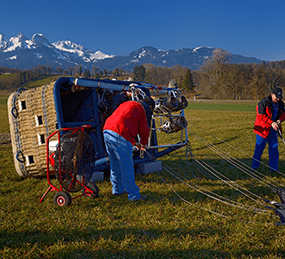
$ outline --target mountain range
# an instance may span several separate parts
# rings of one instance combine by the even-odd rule
[[[150,46],[146,46],[132,52],[126,56],[110,55],[97,51],[92,51],[80,45],[68,40],[61,40],[51,43],[43,34],[34,34],[30,40],[24,34],[20,33],[16,36],[9,39],[2,33],[0,33],[0,66],[23,69],[28,69],[42,65],[49,65],[55,68],[60,67],[64,68],[71,67],[78,65],[82,65],[84,69],[92,70],[92,67],[96,66],[101,70],[105,69],[110,71],[116,68],[121,68],[127,71],[132,71],[136,65],[140,65],[148,63],[158,66],[171,67],[175,65],[180,65],[195,70],[199,68],[207,58],[211,57],[212,53],[215,48],[209,47],[187,48],[172,50],[162,50]],[[231,63],[262,63],[263,61],[256,58],[232,54],[231,59]]]

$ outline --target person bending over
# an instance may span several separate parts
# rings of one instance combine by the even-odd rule
[[[147,118],[154,108],[154,101],[149,97],[147,97],[139,102],[135,101],[127,101],[119,105],[119,106],[106,121],[103,130],[103,134],[106,148],[110,162],[110,180],[112,184],[112,195],[120,195],[126,193],[128,194],[128,199],[132,201],[146,199],[146,196],[141,196],[139,187],[135,184],[135,178],[132,149],[136,142],[135,138],[138,134],[140,137],[140,144],[144,146],[147,145],[150,129],[148,126]]]

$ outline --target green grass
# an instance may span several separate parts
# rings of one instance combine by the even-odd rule
[[[256,107],[257,101],[247,101],[235,102],[233,101],[223,102],[208,100],[210,101],[189,101],[188,104],[187,110],[209,110],[228,111],[255,111]]]
[[[5,95],[4,97],[0,95],[0,105],[5,105],[7,102],[7,98]]]
[[[51,83],[52,81],[56,81],[60,76],[55,76],[45,75],[41,75],[43,76],[39,76],[39,77],[29,81],[21,86],[21,87],[25,88],[29,88],[42,86]]]
[[[4,75],[0,75],[0,80],[4,78],[12,78],[17,76],[17,74],[6,74]]]
[[[207,197],[189,186],[195,184],[235,201],[260,208],[265,206],[249,199],[203,170],[192,158],[185,159],[185,149],[177,151],[161,159],[164,165],[174,169],[189,185],[183,184],[165,171],[144,175],[136,175],[136,182],[141,189],[141,193],[149,197],[146,201],[132,203],[128,201],[126,196],[112,197],[111,192],[111,185],[108,179],[97,183],[100,190],[100,197],[96,199],[81,197],[73,200],[70,206],[62,208],[53,204],[54,192],[50,192],[40,205],[39,200],[48,187],[46,179],[22,179],[15,172],[10,146],[0,144],[0,258],[7,258],[285,258],[285,226],[276,227],[273,223],[280,220],[271,210],[262,215],[227,205]],[[252,131],[255,115],[254,111],[236,111],[241,109],[240,103],[215,103],[215,108],[202,110],[204,103],[200,103],[196,107],[185,111],[188,122],[189,137],[192,152],[197,161],[204,161],[220,172],[259,196],[279,201],[278,197],[265,187],[222,159],[209,149],[200,139],[206,140],[247,164],[250,165],[256,137]],[[0,132],[9,132],[6,105],[0,105]],[[280,144],[280,170],[285,173],[284,145]],[[166,143],[173,140],[173,135],[158,134],[159,141]],[[284,178],[277,175],[269,176],[284,185]],[[264,165],[259,170],[268,175],[268,170]],[[264,152],[263,162],[268,162],[268,153]],[[176,193],[183,197],[187,202],[179,198]],[[219,214],[207,212],[211,210]]]

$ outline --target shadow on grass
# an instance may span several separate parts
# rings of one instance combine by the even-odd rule
[[[58,258],[95,258],[129,258],[228,258],[233,257],[238,258],[241,256],[254,254],[255,257],[274,255],[283,253],[282,248],[278,249],[273,252],[267,248],[249,248],[255,247],[253,242],[250,244],[242,241],[239,245],[240,249],[233,249],[230,243],[224,243],[229,233],[227,227],[217,227],[202,225],[194,228],[172,229],[151,228],[147,226],[143,229],[132,227],[120,227],[111,230],[107,229],[101,230],[97,230],[91,227],[86,232],[79,229],[71,230],[67,230],[63,232],[42,232],[33,230],[25,232],[0,232],[0,250],[9,250],[9,248],[21,252],[21,248],[26,251],[34,251],[30,255],[37,258],[55,256]],[[161,238],[168,236],[172,240],[164,240],[168,243],[164,245],[159,244]],[[206,239],[213,239],[217,239],[213,244],[207,244]],[[127,244],[128,237],[132,240]]]

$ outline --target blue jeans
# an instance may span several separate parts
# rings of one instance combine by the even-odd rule
[[[261,157],[266,145],[266,143],[268,143],[268,147],[269,161],[270,170],[278,170],[278,166],[279,156],[278,146],[277,131],[275,131],[272,127],[267,138],[267,139],[260,136],[256,134],[256,142],[255,149],[252,162],[252,169],[257,169],[260,165],[260,163]]]
[[[139,188],[135,182],[135,177],[132,151],[133,145],[128,141],[124,138],[118,134],[110,130],[104,130],[103,132],[105,144],[108,155],[110,162],[110,180],[112,184],[112,194],[121,194],[126,191],[128,194],[128,200],[137,200],[141,196]]]

